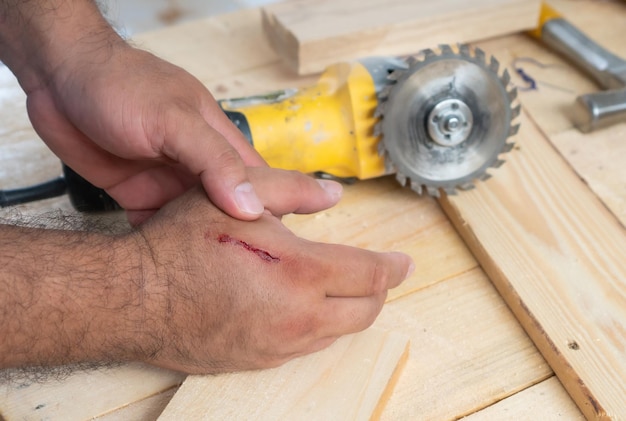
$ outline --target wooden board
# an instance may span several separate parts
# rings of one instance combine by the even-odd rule
[[[626,168],[624,160],[626,159],[626,122],[600,131],[584,134],[575,129],[551,136],[550,139],[553,144],[580,176],[618,219],[625,228],[626,226]]]
[[[553,144],[591,189],[626,227],[626,167],[622,163],[621,157],[626,156],[626,122],[585,135],[573,128],[571,117],[573,106],[578,95],[601,90],[594,81],[586,74],[550,49],[527,36],[518,35],[482,42],[481,47],[497,56],[500,61],[508,66],[514,83],[520,88],[519,97],[525,109],[549,137]],[[626,3],[618,1],[596,2],[589,1],[549,0],[551,4],[572,23],[601,45],[619,56],[626,58],[626,45],[623,41],[626,37]],[[527,91],[527,84],[517,75],[513,64],[535,80],[538,88]]]
[[[456,419],[479,410],[552,376],[552,370],[541,356],[482,270],[477,268],[466,273],[430,286],[412,294],[393,301],[386,305],[374,326],[381,329],[393,329],[410,337],[411,343],[411,352],[405,368],[382,414],[381,420],[437,420]]]
[[[187,378],[158,420],[255,420],[304,419],[329,420],[368,420],[381,411],[386,399],[408,356],[408,338],[401,334],[371,328],[357,334],[342,337],[330,347],[320,352],[293,360],[275,369],[225,374],[216,376],[191,376]]]
[[[179,387],[173,387],[160,393],[136,401],[130,404],[113,410],[99,417],[95,418],[89,421],[130,421],[132,420],[147,421],[157,420],[171,400]]]
[[[533,421],[539,420],[546,421],[554,420],[581,421],[586,419],[573,402],[556,377],[552,377],[482,410],[463,418],[464,421],[483,421],[500,420]]]
[[[115,408],[121,407],[170,388],[182,382],[186,378],[183,374],[160,369],[140,364],[131,364],[114,368],[83,371],[77,371],[66,377],[45,379],[45,371],[39,372],[39,379],[19,379],[9,382],[0,383],[0,418],[4,417],[5,421],[32,420],[87,420],[104,414]]]
[[[441,200],[445,210],[491,279],[577,404],[588,418],[626,417],[626,359],[623,354],[626,347],[626,231],[571,169],[531,120],[523,113],[522,131],[519,136],[519,149],[509,155],[507,164],[501,167],[488,182],[479,184],[475,190]]]
[[[348,60],[377,55],[406,55],[444,43],[471,42],[535,28],[538,22],[539,0],[480,0],[468,2],[463,0],[420,1],[392,0],[288,0],[267,5],[263,9],[263,22],[265,31],[271,44],[288,65],[300,74],[316,73],[339,60]]]

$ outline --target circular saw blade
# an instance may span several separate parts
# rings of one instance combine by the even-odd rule
[[[382,135],[380,149],[390,172],[396,172],[396,177],[401,184],[408,185],[420,195],[424,192],[437,197],[441,190],[453,195],[459,189],[471,189],[475,180],[488,178],[487,168],[502,165],[499,154],[509,151],[514,144],[506,140],[517,132],[519,125],[512,124],[520,111],[519,105],[513,105],[517,95],[515,88],[507,89],[511,78],[506,70],[500,74],[498,61],[492,56],[487,63],[483,50],[459,44],[454,50],[451,46],[443,45],[436,51],[429,49],[407,59],[407,69],[397,69],[389,75],[390,85],[381,93],[378,114],[382,119],[377,129]]]

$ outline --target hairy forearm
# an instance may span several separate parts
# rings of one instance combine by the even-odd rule
[[[56,70],[73,57],[87,56],[91,57],[99,55],[105,57],[109,54],[108,48],[123,41],[108,23],[92,0],[0,0],[0,59],[13,71],[25,91],[29,92],[47,81]]]
[[[137,343],[142,344],[141,331],[147,314],[143,303],[147,293],[143,284],[147,260],[142,261],[141,244],[135,237],[115,237],[94,233],[24,228],[0,224],[0,339],[0,368],[31,366],[46,366],[91,361],[117,361],[137,358]]]

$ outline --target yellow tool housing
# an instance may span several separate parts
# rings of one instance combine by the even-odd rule
[[[324,172],[340,178],[368,179],[386,174],[383,159],[378,152],[379,137],[374,135],[373,129],[377,119],[374,115],[378,100],[374,81],[366,67],[358,62],[336,64],[327,68],[314,86],[298,89],[287,90],[268,95],[220,101],[220,105],[225,111],[238,112],[244,115],[249,126],[253,146],[272,167],[297,170],[305,173]]]

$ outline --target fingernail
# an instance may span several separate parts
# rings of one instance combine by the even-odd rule
[[[257,215],[261,214],[264,210],[263,205],[257,196],[251,183],[245,182],[235,187],[235,200],[240,210],[246,213]]]
[[[416,267],[413,261],[412,260],[407,271],[407,275],[406,273],[405,279],[409,278],[414,272],[416,268]]]
[[[329,196],[331,198],[335,201],[337,201],[341,198],[343,189],[342,185],[340,183],[330,180],[317,179],[317,181],[320,185],[326,192]]]

